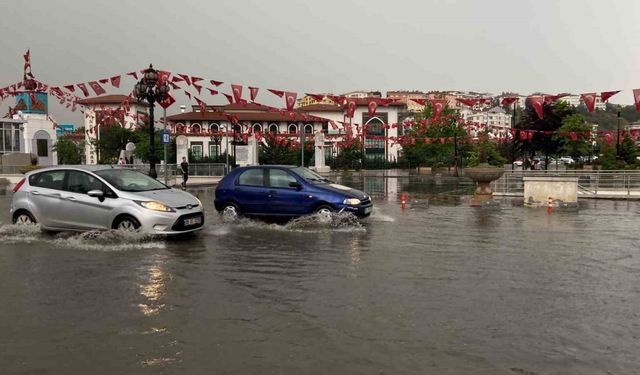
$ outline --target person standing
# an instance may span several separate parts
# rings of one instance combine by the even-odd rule
[[[186,157],[182,157],[182,162],[180,165],[182,172],[183,180],[182,185],[181,183],[183,189],[185,189],[188,178],[189,169],[189,165],[186,159]]]

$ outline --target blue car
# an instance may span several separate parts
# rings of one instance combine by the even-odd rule
[[[329,180],[304,167],[273,165],[275,166],[259,166],[243,167],[235,169],[221,180],[215,191],[215,208],[226,218],[234,218],[241,215],[246,216],[279,217],[291,218],[316,213],[349,212],[361,218],[369,216],[372,211],[373,205],[369,196],[363,192],[349,187],[333,183]]]

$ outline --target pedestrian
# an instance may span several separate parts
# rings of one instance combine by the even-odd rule
[[[125,159],[121,157],[118,162],[118,165],[125,165],[127,164],[125,160],[123,160]]]
[[[189,165],[186,159],[186,157],[182,157],[182,162],[180,165],[182,172],[183,180],[182,184],[182,188],[185,189],[188,178],[189,169]]]

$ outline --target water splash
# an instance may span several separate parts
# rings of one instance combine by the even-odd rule
[[[350,213],[317,213],[296,218],[284,223],[271,223],[259,220],[250,219],[245,217],[237,218],[230,222],[223,222],[223,226],[209,232],[210,235],[223,235],[231,233],[234,228],[241,228],[245,229],[249,228],[261,230],[267,230],[291,232],[337,232],[361,232],[366,230],[357,217]]]
[[[27,243],[37,241],[43,238],[43,234],[39,225],[10,224],[6,224],[4,225],[0,225],[0,241],[6,243],[16,243],[20,242]]]
[[[74,248],[83,250],[106,251],[119,251],[141,249],[165,248],[166,244],[160,237],[141,232],[129,232],[113,230],[107,231],[92,231],[80,233],[70,233],[66,232],[58,234],[53,242],[55,246],[69,248]]]
[[[395,218],[389,215],[387,215],[381,212],[378,208],[374,207],[374,208],[371,214],[368,219],[369,220],[381,222],[395,222],[396,220]]]

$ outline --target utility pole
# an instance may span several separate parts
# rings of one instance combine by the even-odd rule
[[[163,142],[165,144],[163,145],[164,151],[164,175],[165,185],[169,184],[168,183],[168,163],[167,165],[168,159],[168,146],[167,144]],[[166,134],[167,127],[166,116],[166,107],[165,109],[163,105],[163,134]]]
[[[621,112],[620,108],[618,108],[617,115],[617,128],[616,147],[616,158],[619,159],[620,157],[620,128]]]
[[[300,134],[301,154],[301,166],[303,167],[305,166],[304,159],[305,138],[304,124],[300,124]]]

